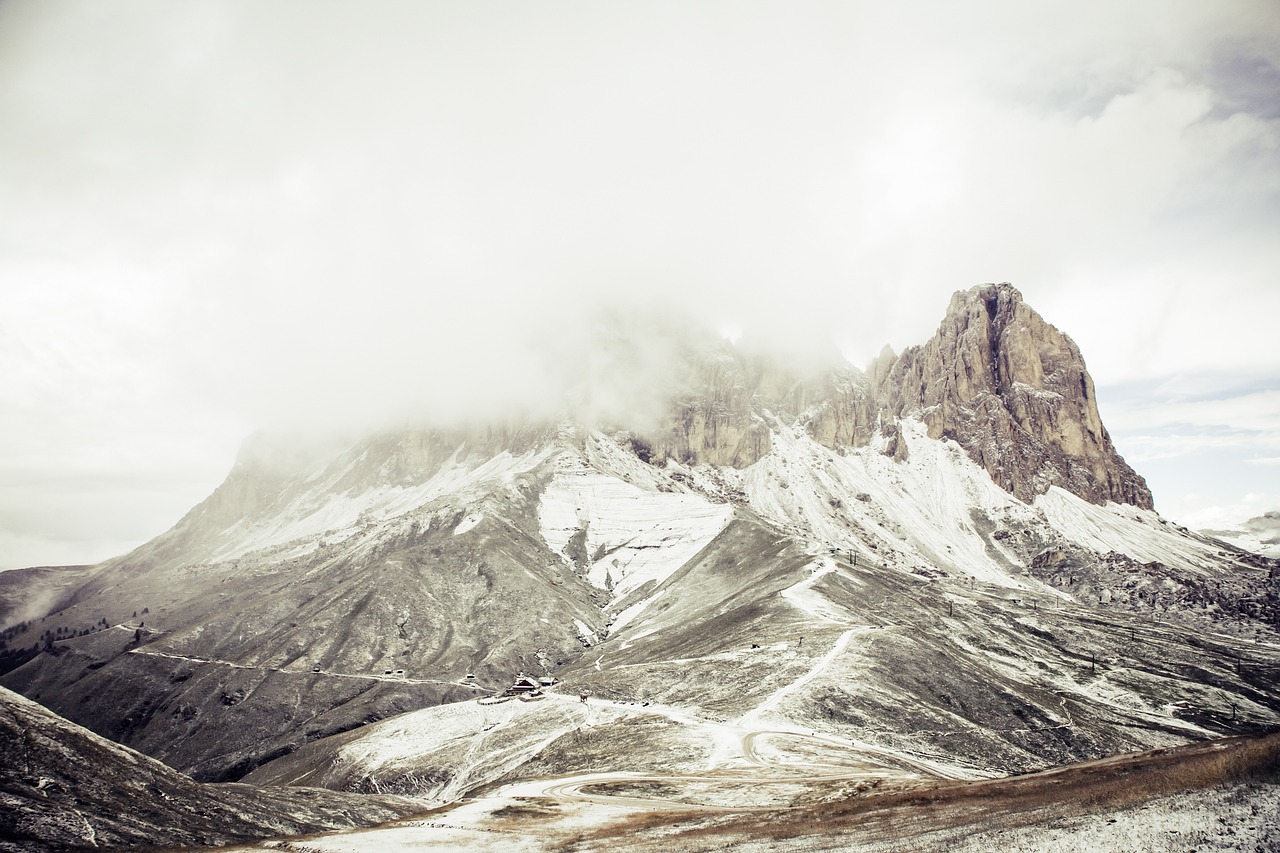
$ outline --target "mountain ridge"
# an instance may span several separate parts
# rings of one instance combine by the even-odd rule
[[[1032,312],[1010,285],[986,285],[958,294],[930,343],[877,360],[866,374],[851,367],[799,372],[717,343],[694,352],[663,420],[590,425],[567,419],[378,433],[343,444],[279,448],[268,435],[247,446],[225,483],[165,534],[56,591],[44,620],[5,634],[32,656],[0,681],[74,720],[206,781],[233,780],[336,734],[349,742],[367,724],[500,692],[517,673],[553,675],[593,695],[644,698],[698,717],[707,737],[723,738],[722,719],[787,720],[898,758],[929,754],[935,772],[1012,772],[1276,723],[1278,668],[1269,647],[1280,627],[1280,597],[1271,571],[1157,516],[1143,481],[1114,453],[1075,344]],[[414,769],[436,794],[510,766],[487,752],[479,729],[458,736],[476,766]],[[1189,636],[1207,629],[1225,637],[1192,645]],[[1189,721],[1171,714],[1178,701],[1197,709]],[[1125,650],[1140,635],[1149,650]]]

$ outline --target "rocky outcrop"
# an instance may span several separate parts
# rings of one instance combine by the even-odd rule
[[[1007,283],[985,285],[955,294],[935,337],[923,346],[908,348],[886,368],[881,358],[874,366],[877,396],[885,416],[917,416],[928,425],[930,437],[955,439],[1005,490],[1028,502],[1054,484],[1095,503],[1114,501],[1151,509],[1152,496],[1144,480],[1117,454],[1098,413],[1092,381],[1076,344],[1024,303],[1018,290]]]
[[[845,364],[806,376],[765,358],[745,355],[727,344],[703,349],[688,367],[685,393],[674,401],[665,424],[643,436],[652,460],[743,468],[769,453],[771,420],[803,425],[814,439],[828,448],[864,446],[876,439],[887,442],[886,454],[901,459],[908,450],[895,423],[903,416],[919,417],[928,427],[930,437],[953,439],[1006,490],[1029,502],[1055,484],[1094,503],[1114,501],[1151,509],[1152,498],[1144,480],[1116,453],[1098,412],[1093,385],[1077,345],[1024,303],[1018,290],[1008,283],[983,285],[954,295],[936,335],[927,343],[896,354],[887,346],[863,373]]]
[[[771,450],[770,429],[779,423],[801,422],[814,438],[828,447],[866,445],[876,421],[865,376],[847,364],[809,372],[793,370],[771,358],[741,352],[725,345],[703,352],[689,368],[685,393],[675,399],[666,422],[644,437],[656,460],[673,459],[686,464],[705,464],[743,468],[756,462]]]
[[[768,427],[757,413],[753,404],[758,378],[750,376],[746,365],[735,351],[722,347],[702,355],[689,369],[688,391],[677,398],[671,406],[666,421],[646,437],[651,445],[658,460],[669,458],[688,464],[708,464],[721,466],[744,467],[755,462],[768,452],[770,445]]]

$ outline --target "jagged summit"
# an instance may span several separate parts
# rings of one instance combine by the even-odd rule
[[[760,460],[770,449],[770,419],[799,423],[826,448],[864,447],[879,437],[897,436],[901,417],[923,420],[932,438],[954,439],[1000,486],[1026,502],[1056,485],[1094,503],[1119,502],[1150,510],[1154,503],[1144,480],[1119,457],[1099,416],[1092,380],[1077,346],[1024,302],[1018,289],[1006,283],[981,285],[955,294],[934,338],[897,355],[887,346],[865,374],[848,365],[805,374],[759,357],[750,357],[726,347],[691,368],[690,392],[676,399],[663,426],[645,435],[662,459],[744,468]]]
[[[882,376],[875,393],[892,416],[916,415],[928,425],[930,437],[955,439],[1004,488],[1026,501],[1056,485],[1095,503],[1113,501],[1150,509],[1154,502],[1145,481],[1118,455],[1099,416],[1093,384],[1077,345],[1026,304],[1017,288],[1006,283],[981,285],[955,294],[935,336],[925,345],[907,349]]]
[[[876,445],[900,460],[907,447],[899,438],[904,417],[925,423],[931,438],[955,440],[1004,490],[1027,502],[1056,485],[1092,503],[1121,502],[1149,510],[1153,500],[1144,480],[1118,456],[1099,415],[1091,379],[1076,345],[1026,304],[1018,290],[1008,283],[983,285],[955,294],[933,339],[897,354],[886,346],[865,372],[837,358],[794,361],[760,348],[729,343],[684,327],[656,331],[653,323],[612,324],[592,354],[606,365],[592,381],[577,385],[558,412],[551,406],[539,416],[447,429],[403,428],[339,445],[302,447],[260,435],[247,444],[226,484],[193,514],[221,524],[273,507],[298,473],[324,477],[335,489],[354,492],[381,484],[405,484],[429,478],[454,453],[485,459],[507,450],[517,456],[555,443],[560,422],[568,421],[583,429],[629,434],[646,463],[750,468],[771,452],[778,428],[798,426],[830,451]]]

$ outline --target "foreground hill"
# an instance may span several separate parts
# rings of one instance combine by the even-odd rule
[[[261,789],[246,785],[201,785],[157,762],[59,718],[38,705],[0,687],[0,749],[6,757],[0,768],[0,850],[15,851],[165,848],[222,845],[244,839],[372,824],[413,813],[413,804],[394,797],[364,797],[297,788]]]
[[[842,770],[787,761],[736,776],[663,772],[595,773],[494,786],[418,818],[369,829],[330,833],[287,842],[315,853],[408,850],[529,851],[676,851],[680,853],[855,850],[871,853],[1014,850],[1124,852],[1161,849],[1170,853],[1255,853],[1277,849],[1280,833],[1280,734],[1262,738],[1232,738],[1122,755],[1038,773],[992,780],[939,782],[857,775],[848,764]]]

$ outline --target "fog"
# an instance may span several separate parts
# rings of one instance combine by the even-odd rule
[[[1120,412],[1134,387],[1177,389],[1193,379],[1246,376],[1250,390],[1280,388],[1280,351],[1272,343],[1280,262],[1280,13],[1271,1],[1101,3],[592,3],[78,2],[7,0],[0,10],[0,500],[0,563],[92,560],[163,529],[218,482],[244,436],[264,426],[363,427],[423,418],[450,422],[571,400],[599,416],[641,410],[668,375],[672,328],[736,334],[805,363],[835,348],[861,367],[887,343],[899,349],[929,338],[953,291],[988,281],[1013,281],[1035,308],[1078,340],[1099,385],[1104,417],[1124,452],[1128,427],[1107,417],[1108,388]],[[1280,457],[1275,432],[1223,417],[1210,426],[1236,441],[1230,491],[1174,479],[1156,489],[1223,506],[1247,492],[1280,498],[1250,460]],[[1174,389],[1164,424],[1134,415],[1135,439],[1177,432],[1184,401]],[[628,328],[642,347],[610,346]]]

